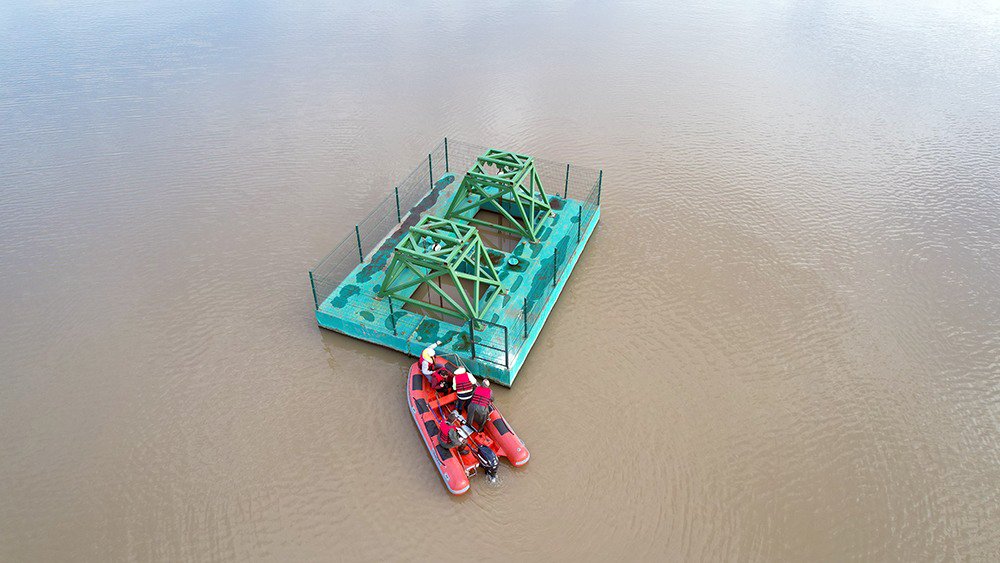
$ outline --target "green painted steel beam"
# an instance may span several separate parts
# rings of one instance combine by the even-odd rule
[[[436,312],[454,317],[456,317],[466,321],[470,320],[463,315],[460,311],[447,309],[442,307],[414,299],[403,297],[392,297],[395,299]]]

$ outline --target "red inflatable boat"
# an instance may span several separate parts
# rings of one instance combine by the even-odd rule
[[[480,467],[491,479],[495,476],[498,458],[503,456],[517,468],[528,462],[530,455],[525,445],[494,406],[481,431],[476,431],[461,420],[460,434],[465,438],[465,446],[449,449],[440,444],[439,422],[447,419],[455,407],[456,395],[453,391],[446,394],[435,391],[419,370],[419,361],[411,365],[406,382],[408,405],[418,430],[446,486],[451,493],[457,495],[465,493],[470,487],[469,477],[475,475]],[[452,373],[458,366],[438,355],[436,365]]]

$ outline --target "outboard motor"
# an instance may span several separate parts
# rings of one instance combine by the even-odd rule
[[[479,462],[490,482],[494,482],[497,477],[497,472],[499,463],[498,458],[495,453],[488,447],[484,445],[480,445],[474,452],[475,456]]]

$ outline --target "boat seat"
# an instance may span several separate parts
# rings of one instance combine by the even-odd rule
[[[429,437],[433,437],[439,433],[439,429],[437,424],[433,421],[425,421],[425,427]]]
[[[429,400],[429,405],[435,409],[439,409],[443,406],[453,403],[457,400],[457,394],[453,392],[447,395],[433,399]]]

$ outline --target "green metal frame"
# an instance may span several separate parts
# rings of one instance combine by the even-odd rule
[[[396,246],[378,297],[386,296],[440,313],[460,317],[465,320],[480,319],[499,294],[505,291],[476,227],[433,216],[425,216],[412,228]],[[411,297],[417,287],[424,282],[454,309],[449,309]],[[460,296],[459,302],[432,281],[445,276],[453,282]],[[461,280],[473,281],[472,296],[467,293]],[[433,249],[439,243],[440,249]]]
[[[536,242],[545,220],[551,211],[549,201],[536,171],[533,158],[526,155],[489,148],[468,171],[444,214],[444,218],[461,220],[472,224],[496,229],[518,235],[532,242]],[[485,206],[487,210],[496,212],[509,221],[510,226],[499,225],[473,218],[477,211]],[[492,166],[498,169],[495,175],[486,171]],[[518,217],[510,210],[516,210]]]

